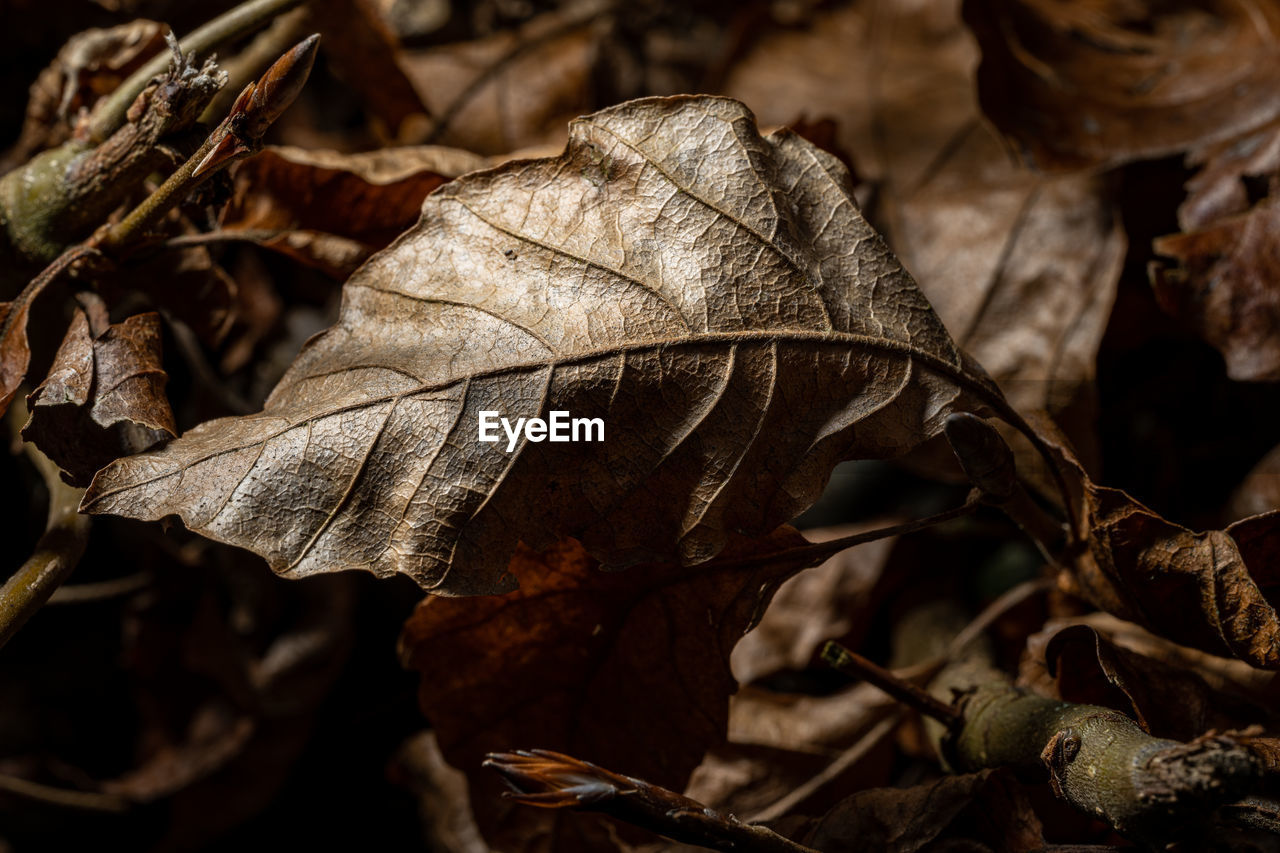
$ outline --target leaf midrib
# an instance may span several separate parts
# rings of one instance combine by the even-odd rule
[[[419,394],[448,389],[462,382],[560,367],[628,353],[716,344],[727,345],[758,342],[773,343],[808,343],[821,346],[847,345],[850,349],[861,347],[919,361],[922,366],[950,379],[962,387],[987,389],[986,382],[965,372],[962,364],[950,362],[906,342],[854,333],[796,329],[707,332],[676,338],[627,342],[555,358],[498,366],[392,393],[380,395],[323,411],[252,441],[222,448],[195,459],[184,461],[177,470],[171,470],[103,492],[81,508],[86,510],[119,493],[143,487],[220,456],[231,454],[267,442],[303,425],[346,412],[359,410]],[[261,416],[274,417],[264,411],[249,418]],[[370,369],[377,366],[366,365],[357,369]]]

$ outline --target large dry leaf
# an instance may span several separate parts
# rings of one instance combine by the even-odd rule
[[[594,822],[516,806],[500,798],[501,780],[480,766],[485,754],[519,745],[567,751],[653,783],[680,789],[708,749],[724,741],[729,718],[729,698],[737,686],[728,664],[731,648],[758,617],[781,580],[806,563],[783,559],[747,568],[737,558],[756,557],[806,544],[794,530],[785,527],[741,552],[693,569],[670,564],[621,573],[602,572],[576,541],[564,540],[542,554],[521,547],[509,566],[521,588],[504,596],[462,600],[428,595],[407,622],[399,644],[402,661],[421,675],[419,697],[446,759],[470,777],[471,797],[481,829],[497,850],[594,849]]]
[[[1002,406],[989,380],[961,356],[923,296],[858,211],[839,162],[786,130],[761,138],[747,109],[729,98],[681,97],[631,102],[574,122],[568,149],[557,159],[515,162],[447,184],[427,199],[419,225],[372,259],[347,283],[339,324],[309,343],[258,415],[207,422],[160,451],[118,462],[97,475],[84,509],[152,520],[175,514],[203,535],[253,549],[287,577],[348,568],[409,575],[427,589],[450,594],[502,592],[514,585],[505,568],[519,538],[537,550],[568,534],[609,567],[676,558],[687,565],[711,558],[734,537],[762,535],[811,505],[838,460],[899,455],[938,433],[947,414],[982,401]],[[605,421],[606,441],[590,443],[477,442],[479,412],[496,409],[512,421],[560,410]]]
[[[978,77],[983,111],[1011,140],[1022,155],[1039,167],[1053,169],[1107,165],[1175,153],[1213,139],[1222,139],[1269,121],[1280,113],[1280,7],[1270,0],[1218,0],[1206,3],[1147,0],[965,0],[965,16],[982,46],[983,58]]]

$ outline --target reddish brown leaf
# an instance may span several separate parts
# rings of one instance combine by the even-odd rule
[[[420,138],[426,126],[425,108],[406,73],[398,39],[383,21],[375,0],[313,0],[307,5],[311,19],[324,36],[324,50],[336,73],[361,96],[361,101],[376,121],[381,136],[391,140]]]
[[[565,751],[664,786],[680,790],[707,748],[724,741],[734,680],[728,666],[731,649],[761,611],[778,582],[797,567],[783,563],[744,570],[723,559],[693,570],[668,564],[619,573],[602,572],[576,541],[566,540],[541,555],[521,545],[510,567],[521,588],[504,596],[470,599],[427,597],[407,623],[400,644],[402,662],[422,675],[420,698],[447,760],[471,776],[472,801],[489,843],[500,849],[543,849],[555,818],[513,808],[499,797],[498,779],[479,770],[484,754],[517,745]],[[756,553],[794,546],[804,540],[786,527],[751,550]],[[578,849],[568,839],[552,850]]]
[[[978,81],[983,111],[1011,140],[1026,159],[1045,170],[1109,165],[1170,154],[1262,125],[1280,112],[1280,8],[1268,0],[1202,3],[1164,3],[1154,0],[966,0],[965,17],[983,49]]]
[[[416,222],[421,212],[422,200],[434,189],[456,176],[488,165],[486,159],[455,149],[427,147],[381,149],[363,154],[342,155],[336,152],[285,147],[272,147],[246,160],[236,169],[234,196],[220,216],[223,231],[233,232],[341,278]]]
[[[65,479],[74,485],[86,485],[96,471],[116,458],[145,450],[176,435],[176,427],[164,389],[167,378],[162,366],[160,317],[154,313],[135,315],[92,336],[86,312],[77,310],[47,377],[28,399],[31,416],[21,433],[63,469]]]

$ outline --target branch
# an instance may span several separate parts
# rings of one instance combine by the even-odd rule
[[[512,789],[505,796],[523,804],[546,808],[565,808],[599,812],[646,829],[675,841],[732,853],[818,853],[809,848],[791,841],[763,826],[744,823],[732,816],[713,811],[702,804],[666,789],[606,770],[588,762],[546,750],[490,754],[483,765],[499,772]]]
[[[299,5],[306,0],[251,0],[232,9],[202,26],[181,41],[178,48],[183,55],[205,53],[222,44],[260,28],[282,13]],[[94,141],[103,140],[124,124],[128,110],[136,98],[150,83],[153,78],[162,73],[170,60],[166,55],[159,55],[136,71],[96,108],[90,127],[90,138]]]

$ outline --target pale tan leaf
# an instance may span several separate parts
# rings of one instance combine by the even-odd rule
[[[949,412],[985,402],[1008,411],[986,375],[962,357],[928,303],[852,202],[846,171],[836,160],[786,130],[761,138],[748,110],[730,99],[693,96],[634,101],[574,122],[568,147],[560,158],[518,162],[457,179],[427,198],[420,224],[362,267],[346,285],[340,322],[306,347],[258,415],[207,422],[158,452],[125,459],[98,474],[84,508],[151,520],[174,514],[205,536],[253,549],[287,577],[350,568],[409,575],[426,589],[448,594],[495,593],[513,587],[506,568],[518,540],[543,550],[559,536],[573,536],[609,568],[676,557],[686,565],[707,560],[734,538],[766,533],[813,503],[838,460],[898,455],[937,434]],[[605,442],[480,443],[477,424],[482,410],[497,410],[512,421],[560,410],[605,421]]]

